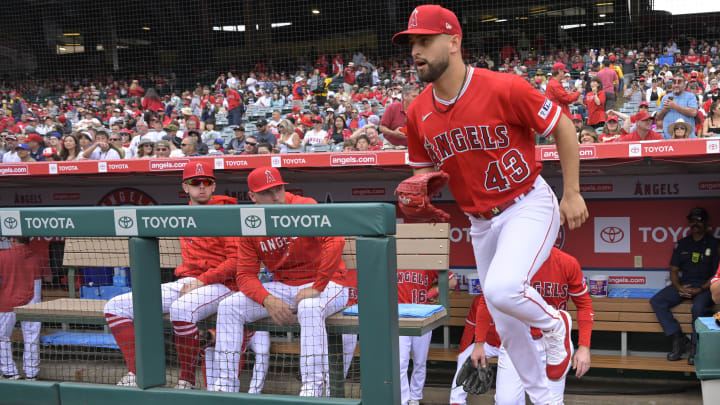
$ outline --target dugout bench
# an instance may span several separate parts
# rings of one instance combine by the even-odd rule
[[[129,267],[128,238],[76,238],[66,238],[63,265],[69,269],[68,281],[70,298],[62,298],[14,308],[18,321],[35,321],[68,324],[106,325],[103,310],[106,300],[75,298],[74,279],[79,267]],[[397,269],[439,270],[439,301],[446,308],[426,318],[398,318],[399,335],[420,336],[446,323],[450,307],[448,282],[449,260],[449,224],[398,224],[396,233]],[[329,348],[331,396],[344,398],[344,380],[342,349],[342,334],[359,334],[358,316],[343,316],[342,311],[327,317],[326,322]],[[179,238],[161,238],[159,240],[160,268],[174,268],[182,263]],[[279,326],[267,318],[246,325],[247,329],[280,332],[300,332],[299,324]],[[357,269],[356,245],[354,237],[346,237],[343,259],[348,269]],[[271,353],[299,354],[299,345],[295,342],[272,342]],[[214,316],[199,323],[200,327],[213,327],[216,321]],[[165,314],[166,327],[170,326],[167,314]]]

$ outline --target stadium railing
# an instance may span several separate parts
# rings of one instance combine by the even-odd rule
[[[16,210],[0,209],[1,236],[129,237],[129,258],[133,282],[134,307],[144,309],[135,313],[137,380],[139,390],[113,386],[64,382],[41,382],[31,383],[0,381],[0,391],[7,393],[4,398],[19,403],[59,403],[80,398],[111,404],[123,404],[132,400],[149,403],[161,396],[164,402],[195,403],[199,400],[211,400],[218,403],[314,403],[313,399],[279,395],[232,394],[196,391],[188,393],[162,388],[166,383],[166,367],[163,334],[164,324],[160,301],[160,274],[161,252],[158,238],[184,236],[354,236],[358,274],[358,291],[367,291],[358,295],[361,317],[339,329],[346,332],[358,331],[363,338],[363,346],[372,348],[361,358],[360,377],[363,399],[324,398],[315,402],[342,404],[393,404],[399,401],[398,317],[396,273],[397,265],[395,207],[389,204],[334,204],[291,206],[229,206],[195,207],[181,206],[118,208],[103,207],[83,208],[33,208]],[[144,218],[159,217],[193,217],[195,227],[152,228]],[[332,226],[324,227],[307,226],[307,220],[283,226],[286,222],[272,219],[287,216],[317,215]],[[426,325],[418,329],[401,328],[413,336],[433,328]],[[39,223],[66,225],[54,228],[31,226]],[[440,280],[440,290],[447,290],[447,276]],[[443,312],[432,327],[445,321],[447,312]],[[278,328],[266,323],[267,327],[256,326],[256,330]],[[331,374],[343,371],[331,367]],[[443,300],[447,307],[447,294]]]

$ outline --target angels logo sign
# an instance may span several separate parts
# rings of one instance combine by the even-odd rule
[[[412,13],[408,23],[408,29],[410,29],[418,26],[417,15],[418,17],[418,11],[416,8]]]
[[[116,206],[131,205],[140,206],[157,205],[157,202],[151,197],[144,192],[133,188],[121,188],[112,191],[103,197],[98,204],[100,206]]]
[[[195,175],[205,175],[203,167],[201,163],[198,163],[196,164]]]
[[[275,181],[275,180],[270,170],[267,170],[264,172],[266,176],[266,184],[274,183]]]

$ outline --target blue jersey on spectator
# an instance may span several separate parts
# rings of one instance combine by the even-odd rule
[[[663,137],[666,139],[672,139],[672,134],[669,134],[667,128],[674,122],[681,118],[690,125],[693,129],[691,133],[688,137],[695,138],[695,121],[694,117],[684,115],[674,109],[670,109],[663,118]],[[659,106],[662,106],[669,96],[674,96],[674,101],[682,107],[687,107],[698,108],[697,97],[692,93],[684,91],[680,96],[676,96],[672,93],[664,95]]]

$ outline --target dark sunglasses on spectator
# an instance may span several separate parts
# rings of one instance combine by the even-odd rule
[[[113,142],[122,140],[119,138],[110,138],[109,141]]]
[[[183,143],[182,142],[181,146],[188,146],[191,144]]]
[[[160,148],[155,148],[156,151],[167,151],[170,149],[162,147]]]
[[[246,140],[245,144],[251,146],[255,146],[258,144],[256,143],[247,142]]]
[[[142,146],[146,147],[150,147],[152,148],[155,147],[151,144],[146,144]]]
[[[187,184],[191,186],[200,186],[201,184],[207,187],[211,186],[211,185],[215,184],[215,180],[208,178],[194,178],[186,181]]]

